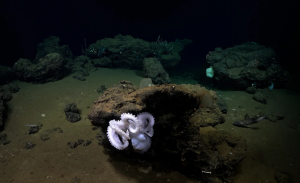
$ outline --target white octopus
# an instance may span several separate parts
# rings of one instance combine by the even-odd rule
[[[151,138],[154,133],[153,127],[155,123],[154,117],[150,113],[144,112],[136,116],[128,113],[123,113],[121,116],[121,120],[117,121],[115,120],[111,120],[107,129],[107,135],[110,142],[112,146],[113,146],[117,149],[122,150],[129,146],[129,140],[131,140],[131,143],[135,151],[142,153],[148,151],[151,145]]]

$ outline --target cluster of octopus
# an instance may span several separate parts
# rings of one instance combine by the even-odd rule
[[[129,141],[130,139],[134,150],[137,152],[142,153],[148,151],[151,146],[151,138],[154,133],[153,127],[155,122],[154,117],[150,113],[144,112],[136,116],[132,114],[126,113],[121,114],[121,120],[115,121],[117,120],[111,120],[107,129],[107,136],[112,146],[113,146],[117,149],[122,150],[129,146]]]

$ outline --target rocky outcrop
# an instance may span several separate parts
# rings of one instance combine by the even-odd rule
[[[215,74],[214,78],[218,85],[223,88],[227,88],[240,90],[244,90],[252,85],[252,84],[260,88],[267,88],[272,84],[276,88],[284,88],[291,78],[289,73],[281,67],[276,57],[275,51],[271,48],[266,47],[253,42],[247,42],[224,50],[220,48],[215,48],[215,50],[210,52],[206,55],[206,59],[208,63],[212,66]]]
[[[39,43],[37,46],[37,52],[35,60],[37,61],[38,60],[43,57],[44,57],[48,54],[53,53],[58,53],[64,57],[64,59],[72,59],[73,55],[68,45],[60,45],[60,38],[56,36],[49,36],[49,37],[43,40],[43,42]]]
[[[19,87],[18,85],[10,83],[11,84],[7,84],[0,87],[0,132],[3,129],[6,116],[7,116],[7,107],[6,103],[12,99],[13,98],[12,93],[14,93],[18,92],[20,88]]]
[[[178,64],[181,60],[180,55],[185,46],[193,42],[188,39],[178,40],[171,42],[164,41],[158,38],[156,42],[148,42],[144,40],[133,37],[129,35],[124,36],[119,34],[112,38],[105,38],[97,41],[97,42],[90,45],[82,51],[87,56],[92,59],[96,67],[106,67],[110,66],[118,68],[132,69],[143,70],[143,62],[144,58],[155,57],[159,59],[164,68],[172,67]],[[97,59],[103,58],[105,57],[107,58],[104,60],[94,60]]]
[[[167,162],[171,166],[188,175],[196,175],[205,182],[218,178],[220,178],[224,181],[228,181],[232,175],[234,166],[245,157],[247,147],[246,142],[243,138],[237,135],[227,132],[217,130],[213,127],[225,121],[216,101],[217,97],[216,93],[198,85],[180,85],[166,84],[146,87],[139,89],[127,81],[121,81],[120,83],[106,90],[94,103],[88,116],[93,125],[101,126],[105,133],[110,120],[119,120],[122,113],[131,113],[136,115],[142,112],[147,112],[152,114],[155,118],[154,133],[150,150],[141,156],[139,156],[154,165],[153,159]],[[138,156],[133,150],[129,148],[119,152],[132,155],[132,157]],[[105,147],[113,149],[109,143],[103,143]]]
[[[169,75],[164,69],[162,65],[158,59],[156,58],[145,58],[143,62],[143,68],[145,77],[150,78],[151,78],[154,84],[166,84],[170,83],[170,80]]]
[[[14,80],[18,79],[17,78],[12,68],[10,67],[0,65],[0,84],[5,84],[13,81]]]
[[[32,62],[27,59],[23,59],[23,58],[20,59],[15,63],[13,67],[18,78],[19,79],[23,81],[37,83],[44,83],[58,80],[62,77],[63,63],[63,57],[58,53],[51,53],[49,54],[48,54],[44,57],[40,58],[37,64],[33,64]]]

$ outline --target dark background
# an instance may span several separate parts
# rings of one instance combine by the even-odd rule
[[[300,62],[299,56],[300,48],[299,43],[300,23],[299,4],[297,0],[276,1],[266,0],[211,0],[207,1],[189,0],[159,1],[155,0],[127,1],[111,0],[107,1],[87,0],[82,1],[76,0],[2,0],[0,4],[1,34],[0,61],[2,65],[12,66],[19,58],[35,59],[37,45],[50,35],[61,37],[61,45],[68,44],[74,55],[79,55],[85,38],[88,45],[106,37],[113,37],[118,34],[128,35],[148,41],[156,41],[159,34],[163,40],[172,41],[187,38],[193,40],[193,44],[189,45],[183,52],[181,65],[187,68],[194,68],[205,64],[205,55],[216,47],[227,48],[248,41],[253,41],[273,48],[284,68],[290,71],[297,71],[294,65]]]

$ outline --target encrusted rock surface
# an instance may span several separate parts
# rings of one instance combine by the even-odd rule
[[[129,148],[123,151],[138,157],[151,161],[164,161],[187,175],[193,175],[207,183],[214,178],[220,179],[227,182],[233,174],[233,167],[245,157],[247,147],[246,142],[243,138],[232,133],[215,129],[214,126],[224,122],[225,120],[216,102],[217,98],[216,93],[198,85],[182,85],[168,84],[152,86],[138,89],[128,81],[122,81],[118,84],[108,89],[95,101],[88,117],[94,125],[101,126],[104,131],[107,129],[108,122],[113,119],[119,119],[122,113],[131,113],[135,115],[144,112],[149,112],[155,117],[154,134],[152,138],[152,145],[149,151],[141,156],[135,153]],[[112,148],[108,142],[105,147]]]

